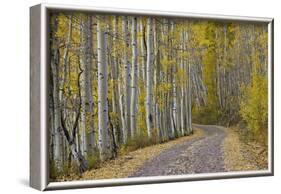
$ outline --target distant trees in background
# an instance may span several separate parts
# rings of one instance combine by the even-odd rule
[[[219,124],[227,126],[243,122],[255,135],[262,134],[266,137],[268,108],[267,97],[267,25],[241,23],[211,22],[196,20],[155,17],[117,16],[74,13],[52,13],[50,19],[50,71],[49,108],[50,130],[50,151],[51,177],[55,177],[68,169],[76,169],[83,172],[90,168],[97,168],[100,162],[116,157],[119,153],[170,140],[179,137],[192,134],[192,122],[206,124]]]

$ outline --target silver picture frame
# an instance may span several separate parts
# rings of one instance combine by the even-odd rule
[[[82,188],[111,186],[144,184],[173,182],[186,181],[192,181],[216,179],[237,178],[247,177],[270,176],[274,175],[274,119],[274,93],[273,89],[274,61],[274,18],[250,17],[222,15],[171,12],[165,11],[124,9],[69,5],[43,4],[39,4],[30,8],[30,186],[41,191],[61,189]],[[48,102],[47,98],[48,92],[48,54],[49,50],[48,39],[48,31],[49,24],[48,22],[49,12],[54,10],[63,11],[79,11],[101,13],[137,15],[162,16],[215,20],[234,21],[264,23],[268,24],[268,75],[269,92],[268,129],[268,170],[255,171],[231,172],[204,174],[181,175],[173,176],[145,177],[116,179],[96,180],[61,182],[49,182],[49,175],[48,152],[48,133],[47,106]]]

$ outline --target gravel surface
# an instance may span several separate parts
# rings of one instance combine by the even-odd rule
[[[152,176],[175,175],[202,173],[222,172],[226,171],[224,167],[224,161],[222,148],[222,144],[224,139],[226,135],[225,131],[221,128],[217,126],[211,125],[194,125],[198,128],[203,129],[206,134],[204,137],[198,138],[193,139],[174,146],[167,150],[166,150],[156,157],[144,163],[144,165],[136,172],[129,177]]]

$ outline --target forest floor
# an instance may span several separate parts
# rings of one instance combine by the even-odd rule
[[[266,170],[268,167],[268,155],[267,146],[259,143],[255,141],[246,141],[242,140],[243,136],[239,133],[237,129],[233,129],[229,130],[228,128],[228,134],[224,141],[223,145],[224,151],[224,161],[227,171],[235,171],[258,170]]]
[[[88,171],[79,176],[77,175],[73,175],[62,177],[57,181],[82,180],[109,179],[117,178],[136,177],[152,176],[175,175],[221,172],[253,170],[267,169],[267,153],[262,146],[255,143],[246,143],[240,140],[238,133],[235,130],[213,125],[194,125],[194,135],[183,137],[164,143],[151,146],[136,150],[122,156],[119,156],[115,159],[104,162],[100,168]]]

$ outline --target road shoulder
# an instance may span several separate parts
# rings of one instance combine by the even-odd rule
[[[267,153],[263,152],[263,150],[260,145],[254,144],[253,143],[249,144],[242,142],[239,138],[239,133],[237,132],[233,129],[226,129],[224,130],[228,133],[223,143],[223,149],[224,157],[225,169],[228,171],[250,171],[263,170],[267,168]]]

